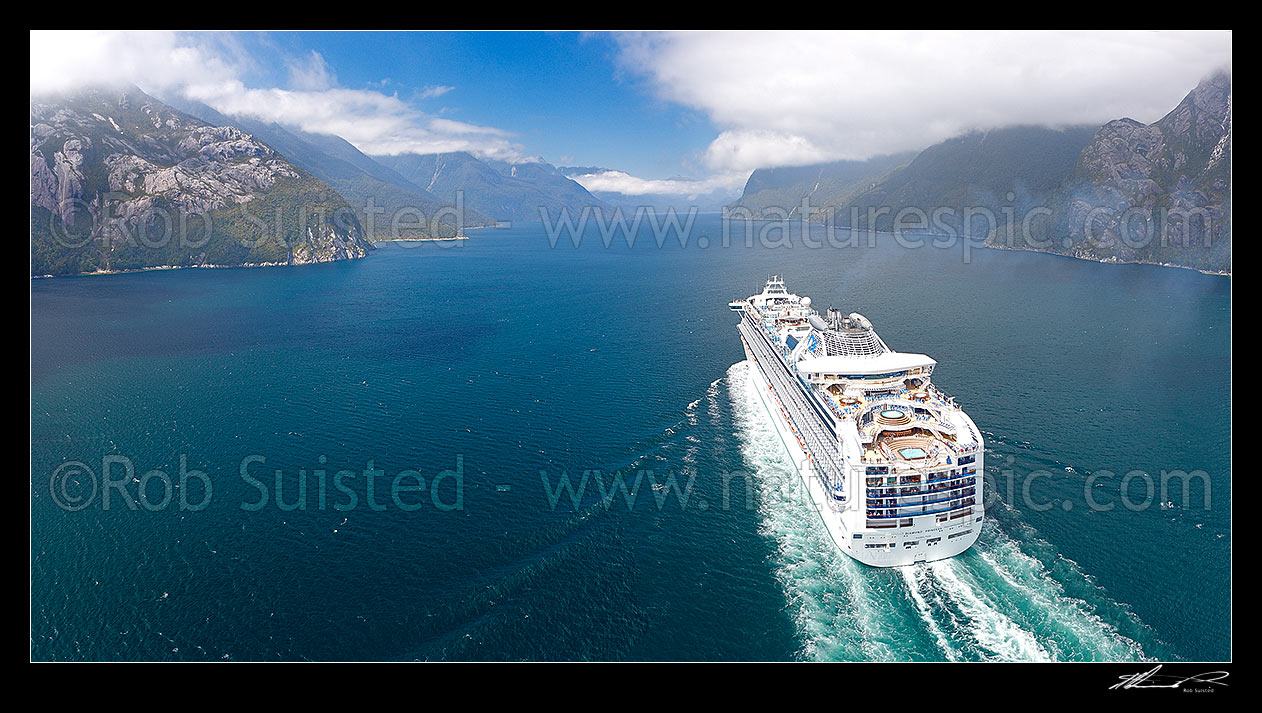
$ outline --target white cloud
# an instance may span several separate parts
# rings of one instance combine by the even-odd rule
[[[320,91],[297,91],[281,89],[254,89],[246,87],[238,80],[184,86],[185,96],[207,104],[227,115],[243,116],[293,126],[307,132],[340,136],[368,154],[426,153],[468,151],[483,157],[509,161],[523,158],[520,148],[512,142],[508,133],[498,129],[429,116],[414,109],[394,95],[364,90],[333,88]]]
[[[748,172],[740,172],[720,174],[704,179],[644,179],[621,171],[608,170],[599,172],[570,177],[589,191],[598,192],[612,192],[635,196],[646,195],[666,195],[692,198],[720,191],[727,192],[739,191],[748,178]]]
[[[442,96],[455,89],[453,86],[437,85],[432,86],[426,86],[420,91],[418,96],[425,99],[432,98],[436,98]]]
[[[778,165],[793,165],[919,149],[970,130],[1021,124],[1099,124],[1125,115],[1149,123],[1170,110],[1207,74],[1231,64],[1230,32],[882,32],[758,32],[742,33],[663,33],[619,35],[620,60],[626,70],[646,76],[660,97],[703,111],[721,131],[706,151],[705,162],[713,170],[726,172]]]
[[[318,91],[328,89],[336,86],[337,80],[334,72],[317,51],[313,50],[306,57],[290,59],[287,63],[290,76],[290,84],[293,89]]]
[[[722,170],[735,170],[760,168],[781,165],[798,165],[819,162],[827,155],[827,151],[803,136],[775,131],[752,129],[736,129],[721,132],[711,143],[705,153],[706,165]]]
[[[194,43],[183,41],[176,33],[160,32],[32,31],[30,35],[31,94],[66,91],[85,85],[129,82],[157,91],[192,82],[204,82],[237,75],[243,71],[245,63],[238,57],[232,57],[220,52],[210,52]]]
[[[341,136],[368,154],[385,154],[466,151],[487,158],[512,161],[524,158],[521,149],[504,130],[434,117],[419,110],[394,95],[368,89],[338,88],[335,73],[316,51],[304,56],[283,58],[291,88],[249,87],[244,79],[256,68],[253,58],[228,35],[205,33],[187,34],[167,32],[36,32],[31,32],[31,93],[36,94],[71,90],[82,85],[132,83],[151,93],[177,93],[204,103],[228,116],[242,116],[296,127],[308,132]]]
[[[577,178],[590,190],[687,196],[740,187],[752,169],[916,150],[972,129],[1019,124],[1099,124],[1122,115],[1149,122],[1169,111],[1205,74],[1231,64],[1230,32],[1118,33],[994,32],[844,33],[689,33],[619,34],[619,60],[624,70],[645,77],[659,96],[704,113],[719,130],[701,157],[713,176],[700,179],[644,179],[614,170]],[[152,32],[31,32],[31,94],[70,89],[84,84],[126,81],[156,93],[195,98],[222,112],[291,125],[309,132],[340,135],[366,152],[383,154],[465,151],[484,157],[515,162],[527,158],[511,134],[500,129],[440,118],[445,109],[426,111],[386,90],[387,78],[359,90],[339,87],[335,72],[316,51],[303,56],[255,57],[233,34]],[[275,64],[288,74],[287,88],[250,82]],[[411,98],[437,98],[453,90],[448,85],[430,85]]]

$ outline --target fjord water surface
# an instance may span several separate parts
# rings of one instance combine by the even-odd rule
[[[745,223],[732,226],[726,247],[719,218],[702,216],[681,246],[673,235],[659,247],[646,227],[631,248],[619,237],[607,248],[596,231],[552,244],[542,225],[478,231],[459,243],[388,244],[361,261],[288,268],[167,271],[32,281],[31,510],[33,659],[535,659],[1119,660],[1149,657],[1216,660],[1230,657],[1230,278],[1154,266],[1100,264],[1035,253],[906,246],[886,237],[848,247],[807,247],[795,230],[791,246],[744,242]],[[818,518],[795,490],[791,468],[749,380],[729,301],[757,292],[771,272],[816,303],[864,313],[891,347],[937,358],[936,384],[959,399],[987,438],[988,517],[979,544],[957,559],[895,571],[866,568],[835,552]],[[388,486],[409,469],[425,480],[392,500]],[[1176,480],[1161,498],[1161,472],[1205,472],[1205,479]],[[365,468],[383,472],[370,505]],[[563,473],[581,497],[562,490]]]

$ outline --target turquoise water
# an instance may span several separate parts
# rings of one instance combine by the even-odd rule
[[[597,232],[552,246],[541,225],[481,231],[459,244],[387,245],[363,261],[293,268],[176,271],[32,281],[32,657],[39,659],[542,659],[1111,660],[1137,658],[1227,659],[1230,655],[1230,279],[1152,266],[1106,265],[1028,253],[902,246],[883,238],[873,247],[723,246],[718,219],[702,217],[683,248],[672,238],[659,248],[646,229],[634,246],[602,245]],[[987,438],[988,519],[977,546],[954,560],[895,570],[868,569],[835,552],[815,513],[800,498],[787,458],[749,381],[728,301],[757,292],[770,273],[783,273],[791,290],[870,318],[890,347],[934,356],[936,384],[959,399]],[[1205,472],[1184,494],[1181,480],[1144,508],[1121,505],[1126,473]],[[427,486],[367,502],[368,462],[386,478],[415,469]],[[128,463],[108,465],[118,483],[86,500],[111,456]],[[577,489],[586,471],[587,487],[576,502],[558,489],[563,472]],[[1130,502],[1146,500],[1142,473],[1125,481]],[[180,483],[181,461],[211,482],[210,498],[197,477]],[[331,478],[340,469],[359,475],[336,488]],[[63,494],[85,498],[70,511]],[[1114,509],[1091,509],[1086,494]]]

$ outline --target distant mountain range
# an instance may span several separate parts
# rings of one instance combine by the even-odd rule
[[[135,87],[95,88],[67,94],[31,97],[31,275],[60,275],[169,267],[301,264],[366,256],[374,240],[401,237],[451,237],[464,228],[495,225],[499,221],[539,221],[541,208],[550,215],[567,208],[576,217],[585,206],[609,207],[550,165],[539,160],[514,164],[480,159],[466,153],[369,157],[343,139],[221,113],[203,104],[177,99],[169,105]]]
[[[433,194],[453,201],[459,194],[468,208],[497,220],[513,222],[540,221],[543,214],[554,220],[564,210],[576,218],[586,206],[607,210],[608,205],[595,197],[579,184],[559,172],[556,167],[540,160],[513,163],[481,159],[463,151],[438,154],[406,154],[373,157],[376,162],[396,172],[407,180]]]
[[[367,233],[377,239],[389,237],[450,236],[457,231],[452,217],[457,209],[464,218],[460,227],[481,227],[503,222],[540,221],[540,210],[551,216],[566,208],[575,216],[586,206],[603,209],[609,207],[545,161],[537,160],[512,163],[480,158],[466,152],[367,156],[341,137],[308,133],[243,117],[228,117],[202,104],[173,99],[173,105],[212,124],[237,126],[257,137],[341,193],[355,207]],[[439,225],[399,230],[391,218],[404,208],[418,210],[428,221],[436,214],[444,219]],[[386,209],[381,212],[365,210],[368,205]]]
[[[455,218],[457,207],[453,199],[445,200],[412,182],[361,152],[350,143],[337,136],[310,133],[244,117],[228,117],[203,104],[176,98],[170,102],[187,113],[217,126],[234,126],[250,133],[338,191],[355,209],[367,235],[374,240],[398,237],[453,237],[461,228],[494,225],[495,219],[465,205],[459,226]]]
[[[1220,272],[1230,272],[1231,81],[1227,74],[1218,74],[1203,81],[1168,115],[1151,125],[1123,118],[1098,127],[1014,127],[972,133],[934,145],[915,155],[880,157],[861,162],[838,162],[801,167],[757,170],[752,174],[741,197],[727,208],[733,216],[760,219],[799,218],[804,199],[809,203],[810,219],[842,227],[891,231],[902,213],[901,226],[982,237],[991,246],[1045,251],[1104,261],[1153,262]],[[971,209],[974,218],[965,226],[965,217]]]
[[[93,89],[71,95],[32,97],[30,149],[31,275],[56,275],[127,270],[164,266],[222,266],[309,263],[360,257],[372,249],[353,210],[335,190],[237,127],[215,127],[165,105],[134,87],[115,89]]]
[[[481,227],[503,222],[540,221],[540,207],[551,215],[566,207],[576,216],[584,206],[607,207],[579,185],[542,160],[511,163],[479,158],[465,152],[368,156],[340,137],[316,134],[240,117],[227,117],[203,105],[174,99],[172,103],[193,115],[216,125],[234,125],[254,135],[337,190],[356,208],[368,234],[375,238],[453,235],[456,227],[450,217],[457,208],[463,216],[462,227]],[[438,214],[444,218],[438,228],[392,228],[392,218],[401,208],[416,209],[428,219]],[[369,203],[386,211],[369,216],[365,208]]]
[[[847,205],[857,194],[873,188],[892,172],[909,163],[914,153],[877,157],[863,161],[840,161],[794,167],[786,167],[755,170],[748,179],[742,196],[728,207],[734,217],[771,220],[802,217],[803,205],[807,206],[807,219],[822,219],[822,213],[831,207]]]
[[[219,113],[207,106],[179,99],[167,104],[134,87],[90,89],[66,95],[31,97],[31,274],[55,275],[174,266],[296,264],[355,258],[367,254],[374,240],[396,237],[450,237],[464,228],[558,217],[563,210],[576,217],[586,208],[725,209],[735,218],[777,219],[805,217],[837,226],[888,231],[899,226],[971,235],[995,247],[1041,250],[1097,260],[1159,263],[1230,272],[1231,80],[1221,73],[1202,82],[1171,113],[1150,125],[1122,118],[1098,127],[1011,127],[967,134],[914,153],[754,171],[738,200],[723,207],[723,191],[693,196],[591,192],[572,179],[611,171],[600,167],[556,167],[541,160],[507,163],[460,152],[369,157],[341,138]]]
[[[915,223],[917,216],[924,216],[928,229],[963,231],[964,208],[983,208],[1000,217],[1004,207],[1018,214],[1043,203],[1073,172],[1077,157],[1096,132],[1093,127],[1052,128],[1019,126],[964,134],[915,153],[875,157],[864,161],[842,161],[809,166],[756,170],[750,177],[742,197],[728,207],[732,216],[759,219],[800,218],[805,209],[809,220],[826,221],[835,226],[892,231],[897,219],[902,227]]]

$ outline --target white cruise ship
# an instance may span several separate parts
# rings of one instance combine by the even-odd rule
[[[983,440],[975,425],[954,400],[929,383],[936,361],[926,355],[893,351],[883,342],[863,315],[830,309],[822,316],[811,308],[811,299],[787,292],[782,278],[772,277],[761,294],[729,303],[729,309],[743,313],[738,328],[756,387],[826,527],[840,550],[865,564],[882,567],[907,565],[952,557],[969,548],[978,537],[982,523]]]

